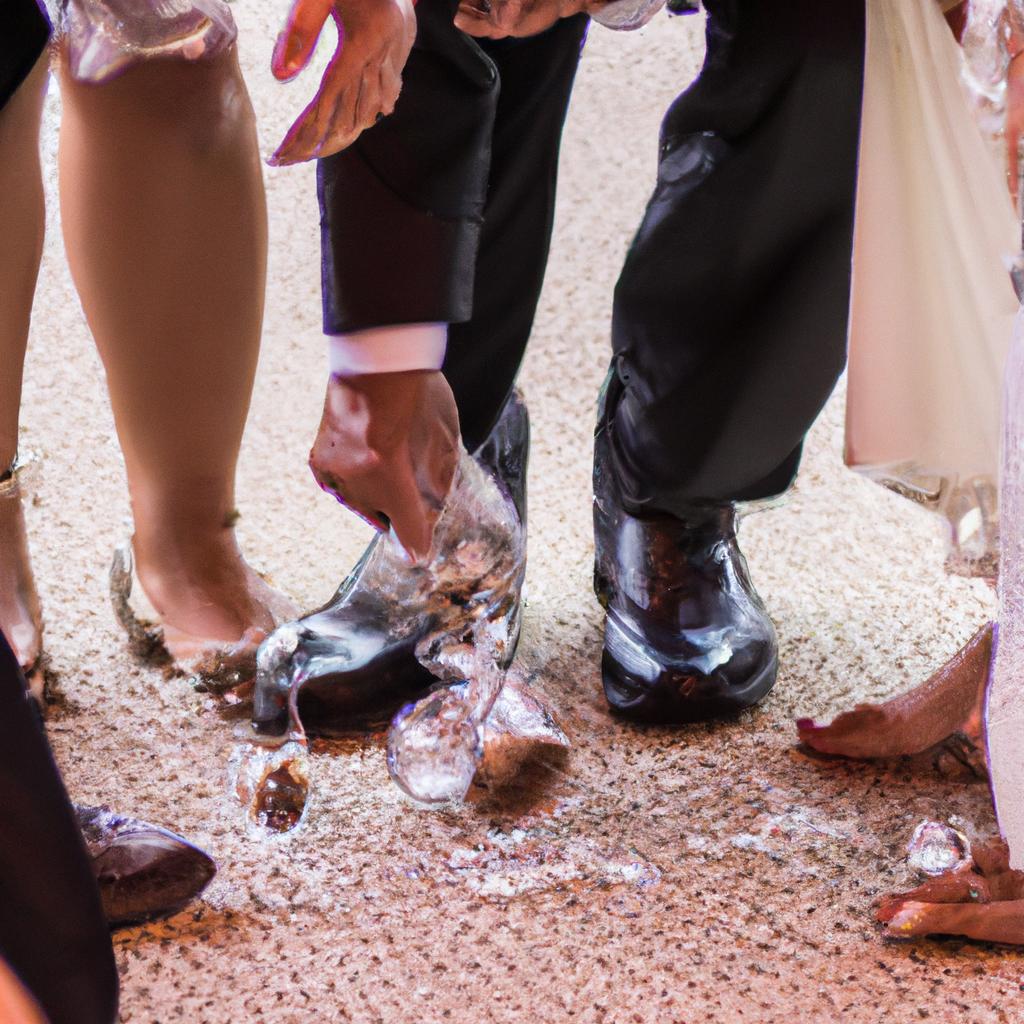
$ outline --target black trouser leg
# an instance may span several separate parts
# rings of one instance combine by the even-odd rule
[[[446,372],[456,394],[467,448],[474,449],[489,432],[513,383],[529,335],[542,281],[550,241],[559,140],[587,20],[581,16],[561,22],[544,34],[528,39],[477,43],[453,26],[454,5],[437,0],[417,5],[418,37],[404,75],[404,86],[394,113],[366,133],[350,148],[318,164],[323,250],[324,331],[342,333],[385,325],[421,322],[452,323]]]
[[[543,35],[524,40],[482,41],[482,47],[497,66],[501,85],[493,131],[488,193],[474,278],[472,318],[452,326],[444,369],[457,399],[465,444],[471,452],[487,437],[513,386],[530,335],[546,269],[554,216],[559,149],[565,117],[588,21],[581,16],[559,22]]]
[[[74,814],[33,707],[29,704],[18,662],[0,633],[0,805],[3,809],[3,824],[0,828],[0,953],[36,998],[51,1024],[112,1024],[117,1014],[118,979],[112,948],[96,885]]]
[[[611,467],[626,508],[635,513],[661,511],[680,516],[693,502],[753,499],[782,492],[795,476],[804,435],[828,398],[845,360],[856,170],[863,71],[864,0],[787,0],[708,0],[708,53],[698,81],[674,102],[664,120],[658,182],[616,288],[613,329],[613,374],[606,411],[612,445]]]
[[[46,17],[35,0],[4,0],[0,12],[0,109],[5,106],[34,67],[48,42],[50,35],[50,26]]]

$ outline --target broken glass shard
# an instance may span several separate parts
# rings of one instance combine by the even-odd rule
[[[937,876],[972,864],[970,844],[966,836],[949,825],[933,821],[924,821],[917,826],[908,845],[908,866],[928,876]]]

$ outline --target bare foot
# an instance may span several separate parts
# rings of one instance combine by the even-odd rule
[[[944,665],[920,686],[883,704],[861,704],[839,715],[829,725],[820,725],[808,718],[796,722],[801,742],[822,753],[862,759],[887,758],[921,753],[955,736],[962,736],[982,750],[983,705],[992,649],[993,623],[987,623]]]
[[[1003,839],[994,838],[977,845],[973,852],[973,860],[965,866],[930,880],[911,892],[887,897],[878,908],[877,919],[884,924],[889,935],[904,938],[929,935],[957,935],[979,940],[1024,945],[1024,872],[1010,869],[1008,850]]]
[[[41,672],[39,666],[42,641],[42,623],[40,605],[31,568],[21,498],[21,490],[17,476],[0,481],[0,625],[34,691],[36,682],[41,686]]]

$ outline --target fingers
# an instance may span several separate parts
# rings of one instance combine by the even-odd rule
[[[369,64],[364,67],[352,86],[346,88],[339,97],[333,110],[324,123],[322,133],[316,143],[313,155],[319,158],[330,156],[352,144],[366,128],[372,126],[376,121],[380,108],[379,73],[375,67]]]
[[[403,496],[395,504],[395,514],[391,519],[391,526],[399,542],[414,564],[423,564],[429,561],[432,552],[434,531],[443,509],[443,504],[433,501],[429,496],[422,494],[411,478]]]
[[[880,903],[876,916],[879,922],[889,924],[898,916],[908,903],[942,904],[959,903],[990,903],[991,897],[986,881],[970,869],[950,872],[928,880],[910,892],[887,897]]]
[[[328,14],[333,15],[339,30],[339,47],[324,73],[315,98],[297,118],[268,162],[275,167],[332,155],[352,144],[364,130],[392,111],[401,88],[401,76],[416,35],[416,20],[411,4],[383,2],[368,15],[357,8],[346,13],[344,24],[333,0],[295,0],[288,22],[278,41],[273,60],[274,73],[280,79],[290,78],[308,63]]]
[[[317,465],[315,451],[310,455],[309,466],[319,486],[341,504],[378,531],[387,532],[390,526],[387,516],[373,507],[373,503],[361,500],[352,487],[331,471]]]
[[[322,424],[310,453],[308,463],[315,480],[323,490],[374,528],[385,533],[390,525],[386,514],[379,509],[371,488],[367,488],[362,484],[365,478],[372,475],[377,466],[377,461],[363,448],[363,458],[354,460],[338,454],[350,450],[360,450],[359,444],[339,436],[329,428]]]
[[[324,151],[329,137],[336,143],[335,152],[352,141],[354,121],[350,98],[358,86],[358,78],[354,84],[352,70],[345,66],[344,52],[332,61],[325,72],[316,95],[289,130],[281,144],[268,161],[273,167],[298,163],[330,154]]]
[[[380,114],[386,117],[393,112],[402,87],[401,65],[393,61],[388,61],[381,67],[379,84],[380,92]]]
[[[425,490],[418,481],[415,469],[410,462],[386,462],[374,457],[355,458],[348,454],[341,465],[333,465],[315,445],[308,461],[313,475],[323,490],[376,529],[383,531],[393,529],[398,541],[414,563],[422,563],[430,558],[434,529],[442,511],[447,490],[435,494]]]
[[[957,935],[979,940],[1024,945],[1024,901],[997,902],[984,904],[935,904],[907,901],[888,923],[887,930],[891,936],[908,937],[936,934]]]
[[[384,106],[381,90],[381,72],[377,57],[369,61],[363,61],[357,51],[343,51],[331,63],[325,72],[316,96],[288,131],[283,141],[268,162],[273,166],[281,166],[329,156],[349,146],[367,128],[375,123]],[[400,78],[394,92],[395,99],[400,85]],[[393,109],[393,101],[387,110]]]
[[[455,26],[469,35],[494,39],[531,36],[546,30],[569,10],[564,11],[560,0],[461,0],[455,19]]]
[[[401,489],[395,496],[391,520],[394,531],[400,543],[415,563],[422,564],[429,560],[432,553],[434,532],[451,490],[457,464],[458,453],[453,446],[451,452],[441,447],[425,456],[417,455],[408,467],[408,472],[398,478]]]
[[[394,486],[394,492],[388,495],[383,508],[389,515],[395,535],[414,563],[421,564],[429,560],[432,553],[434,532],[452,487],[458,460],[458,439],[443,435],[428,453],[409,454],[411,460],[391,475],[390,481]]]
[[[283,166],[300,162],[309,158],[308,154],[311,150],[316,114],[320,98],[319,92],[312,102],[307,106],[288,130],[284,138],[275,151],[268,159],[268,164],[272,166]]]
[[[280,81],[286,81],[298,74],[306,65],[312,56],[324,24],[333,7],[333,0],[294,0],[285,25],[276,41],[271,64],[273,73]]]

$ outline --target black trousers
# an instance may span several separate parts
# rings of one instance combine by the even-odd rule
[[[337,333],[400,323],[445,322],[451,324],[445,372],[455,392],[465,442],[470,451],[486,438],[514,383],[530,333],[546,267],[553,220],[559,146],[567,106],[588,22],[585,17],[568,18],[539,36],[523,40],[475,41],[453,27],[455,4],[448,0],[432,0],[417,5],[418,33],[395,112],[341,153],[321,161],[318,170],[323,259],[324,330]]]
[[[39,59],[49,39],[51,26],[35,0],[1,0],[0,5],[0,110],[9,101]]]
[[[610,431],[614,475],[628,510],[679,513],[694,501],[762,498],[784,491],[796,474],[804,436],[826,401],[845,363],[864,52],[865,0],[708,0],[707,57],[700,78],[672,104],[663,123],[657,184],[616,287],[613,321],[613,364],[605,415]]]
[[[41,1005],[50,1024],[112,1024],[117,1015],[118,979],[111,941],[93,874],[78,826],[37,715],[28,701],[18,662],[0,632],[0,805],[4,817],[0,832],[0,953]]]
[[[629,510],[680,513],[693,500],[755,498],[783,491],[796,472],[803,438],[844,366],[864,39],[864,0],[708,0],[708,52],[702,75],[671,107],[664,122],[658,184],[617,285],[613,330],[614,372],[606,409],[613,439],[614,470]],[[586,22],[573,18],[532,39],[476,44],[453,28],[449,5],[419,4],[419,35],[395,114],[368,132],[350,150],[321,162],[318,173],[322,215],[325,331],[333,333],[402,322],[446,321],[452,324],[446,372],[455,391],[468,447],[485,437],[512,385],[532,324],[548,252],[560,135]]]

